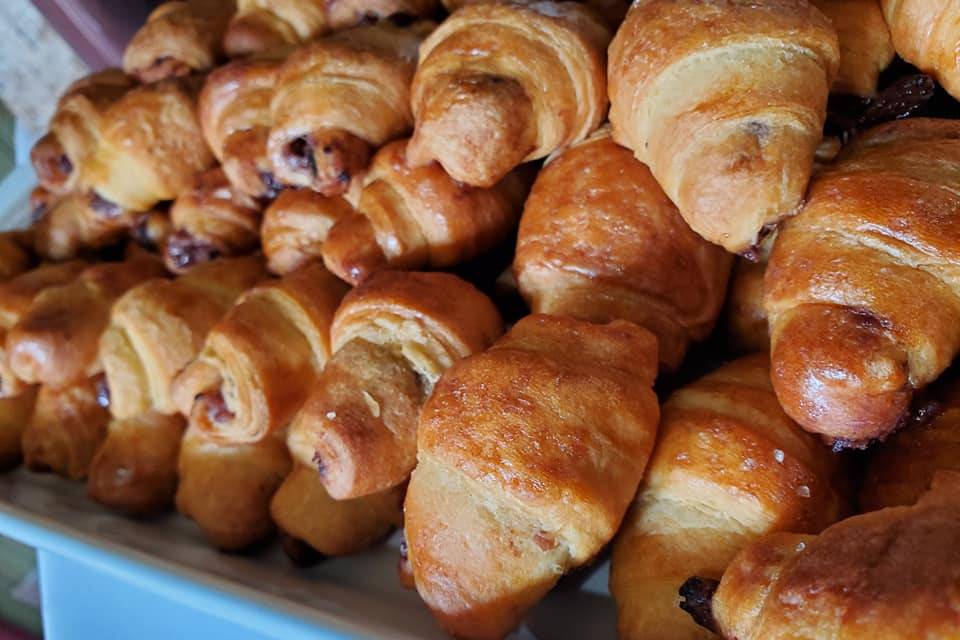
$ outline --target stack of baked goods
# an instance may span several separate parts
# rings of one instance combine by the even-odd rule
[[[33,155],[39,183],[32,229],[0,236],[0,445],[0,461],[86,480],[90,497],[112,509],[143,516],[176,506],[221,550],[243,550],[278,532],[296,562],[364,551],[401,526],[406,533],[399,573],[451,635],[466,638],[503,638],[566,572],[591,564],[612,545],[610,585],[622,638],[956,638],[960,632],[960,388],[949,368],[960,347],[960,119],[960,7],[932,0],[639,0],[630,7],[611,1],[443,0],[189,0],[162,4],[131,41],[121,69],[99,72],[70,87]]]

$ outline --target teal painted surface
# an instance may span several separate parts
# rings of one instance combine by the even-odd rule
[[[11,172],[15,164],[14,127],[14,121],[13,117],[6,107],[4,103],[0,100],[0,179],[2,179]]]
[[[39,609],[23,602],[14,595],[36,569],[36,555],[33,549],[8,538],[0,536],[0,618],[14,626],[37,635],[41,633],[41,617]]]

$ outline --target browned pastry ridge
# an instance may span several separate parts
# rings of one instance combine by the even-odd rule
[[[533,315],[521,320],[489,350],[456,363],[440,379],[420,415],[418,434],[418,464],[412,475],[405,503],[405,533],[418,592],[447,631],[462,638],[500,638],[516,627],[527,609],[545,595],[564,572],[590,561],[615,534],[643,475],[657,429],[658,407],[651,386],[657,370],[656,339],[647,331],[625,320],[599,325],[559,316]]]
[[[328,196],[341,195],[349,190],[352,182],[362,177],[374,149],[408,132],[414,123],[410,109],[410,84],[417,62],[417,48],[434,25],[430,22],[418,22],[404,29],[387,23],[357,27],[323,38],[299,49],[288,58],[280,72],[272,104],[273,126],[270,133],[268,147],[274,175],[280,183],[298,187],[309,187]]]
[[[6,471],[19,465],[22,460],[22,448],[21,444],[22,436],[33,414],[37,392],[37,387],[30,387],[15,396],[0,398],[0,471]]]
[[[353,213],[353,209],[347,201],[338,196],[328,198],[309,189],[286,189],[266,208],[260,230],[262,248],[270,271],[279,275],[284,275],[308,264],[322,261],[322,248],[330,230],[338,220]]]
[[[621,24],[627,12],[630,3],[625,0],[582,0],[585,5],[589,7],[596,13],[615,31],[617,27]],[[443,6],[451,13],[468,4],[474,4],[486,1],[487,0],[442,0]]]
[[[453,179],[436,163],[412,169],[407,162],[407,140],[389,143],[375,155],[369,167],[355,212],[339,217],[322,246],[324,265],[342,279],[354,285],[361,283],[374,271],[384,269],[446,268],[473,258],[494,247],[514,230],[529,187],[528,172],[518,170],[509,174],[493,187],[487,189],[468,186]]]
[[[932,74],[953,97],[960,99],[960,57],[956,54],[960,43],[960,31],[957,26],[960,19],[960,8],[955,3],[936,0],[881,0],[882,9],[897,52],[900,56],[923,71]]]
[[[785,224],[773,248],[764,283],[764,304],[770,322],[773,384],[785,412],[804,427],[841,445],[860,446],[891,433],[908,409],[913,392],[936,379],[960,350],[960,289],[950,273],[960,262],[960,197],[955,189],[960,172],[960,123],[952,120],[912,119],[885,124],[858,136],[833,165],[813,179],[803,212]]]
[[[493,303],[471,285],[450,273],[378,272],[346,296],[331,325],[332,356],[300,413],[291,425],[287,439],[293,456],[303,465],[319,470],[319,478],[334,499],[353,498],[380,492],[405,482],[417,461],[417,421],[421,406],[442,373],[458,360],[489,347],[502,333],[502,321]]]
[[[39,183],[44,187],[59,194],[63,194],[75,188],[82,173],[82,165],[95,149],[99,139],[102,116],[109,107],[134,86],[134,80],[118,69],[108,69],[91,74],[73,83],[59,100],[48,127],[48,133],[36,143],[31,151],[31,159]]]
[[[34,250],[43,258],[56,261],[69,260],[89,252],[106,247],[119,241],[132,229],[138,215],[101,198],[95,193],[75,190],[56,201],[32,227]]]
[[[416,127],[407,152],[410,164],[417,167],[436,159],[455,180],[471,185],[491,187],[522,162],[543,158],[557,149],[583,139],[602,123],[607,107],[605,68],[610,32],[588,8],[572,2],[518,2],[496,1],[467,5],[454,12],[424,42],[411,93]]]
[[[610,117],[616,141],[628,147],[645,163],[695,232],[732,252],[750,252],[766,229],[798,210],[809,179],[816,149],[821,140],[828,92],[841,59],[836,32],[828,19],[805,0],[774,0],[766,2],[713,1],[691,4],[686,0],[651,0],[634,4],[611,45],[609,69]]]
[[[933,488],[914,506],[889,508],[843,520],[816,536],[787,533],[772,534],[748,546],[731,562],[710,602],[701,607],[699,617],[726,638],[741,640],[781,640],[811,638],[909,640],[920,638],[943,640],[955,638],[960,624],[960,508],[960,473],[942,472],[934,481]],[[713,586],[698,580],[688,582],[685,595],[688,602],[700,600]]]
[[[354,26],[362,22],[374,21],[399,14],[405,16],[429,16],[436,8],[438,3],[434,0],[239,0],[237,13],[230,23],[224,39],[224,47],[228,55],[233,57],[267,51],[279,47],[307,42],[322,34]]]
[[[526,202],[517,241],[514,270],[519,289],[534,313],[566,315],[601,323],[620,318],[643,326],[657,335],[660,361],[668,370],[678,367],[691,341],[704,339],[710,332],[723,303],[731,262],[730,256],[693,233],[644,165],[634,159],[630,151],[612,142],[607,127],[585,141],[559,154],[541,171]]]
[[[754,262],[738,257],[735,262],[730,282],[725,311],[727,338],[735,351],[745,353],[767,351],[770,347],[769,331],[766,313],[763,306],[763,282],[766,269],[766,261]]]
[[[262,207],[256,200],[240,192],[228,181],[223,169],[218,167],[197,175],[192,189],[181,194],[171,206],[170,219],[173,229],[164,242],[164,263],[171,272],[182,274],[201,264],[222,256],[226,257],[250,253],[258,246]]]
[[[222,40],[228,23],[236,9],[236,0],[188,0],[166,2],[157,7],[150,15],[145,25],[134,34],[125,51],[123,61],[124,70],[146,84],[171,77],[184,76],[194,72],[207,70],[213,67],[222,54]]]
[[[811,4],[829,18],[838,34],[840,49],[840,63],[838,72],[831,89],[832,92],[869,96],[876,94],[879,74],[888,66],[895,56],[893,43],[879,4],[876,0],[810,0]]]
[[[691,575],[718,580],[729,562],[748,543],[772,531],[817,532],[838,519],[844,506],[832,484],[838,461],[828,448],[789,419],[779,407],[769,379],[769,356],[763,353],[736,360],[674,393],[662,408],[658,439],[643,482],[616,540],[612,557],[610,587],[618,607],[619,639],[705,640],[711,635],[696,625],[677,605],[679,588]]]

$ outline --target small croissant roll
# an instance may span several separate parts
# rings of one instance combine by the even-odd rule
[[[152,83],[171,77],[185,76],[195,72],[208,70],[214,66],[222,54],[222,40],[228,24],[236,9],[235,0],[187,0],[162,3],[152,12],[144,26],[139,29],[128,44],[123,57],[124,70],[144,83]]]
[[[132,515],[147,515],[161,511],[172,505],[177,483],[177,462],[181,441],[185,428],[185,419],[178,414],[166,415],[155,412],[148,412],[131,418],[111,420],[108,426],[106,438],[92,459],[87,482],[87,491],[90,498],[106,507]],[[116,399],[119,394],[113,393],[112,398]]]
[[[685,0],[651,0],[635,3],[610,46],[610,119],[616,141],[631,149],[639,160],[649,166],[654,176],[695,232],[733,253],[749,253],[767,230],[800,206],[823,130],[828,91],[837,72],[840,54],[836,32],[828,19],[805,0],[769,2],[715,2],[691,4]]]
[[[354,210],[346,200],[337,196],[328,198],[308,189],[289,189],[281,192],[277,199],[265,210],[260,231],[262,247],[270,271],[281,276],[292,272],[308,264],[322,261],[322,248],[331,228],[341,219],[351,215]]]
[[[170,211],[170,218],[173,230],[164,243],[164,261],[168,269],[175,273],[182,274],[199,265],[219,257],[241,255],[252,252],[258,245],[262,207],[253,199],[234,188],[221,168],[215,168],[196,176],[193,188],[177,197]]]
[[[56,261],[69,260],[90,251],[107,247],[123,239],[133,227],[137,217],[136,213],[122,208],[101,198],[96,193],[82,192],[72,192],[57,201],[32,227],[34,248],[38,254],[44,258]]]
[[[198,99],[199,118],[206,140],[234,188],[253,198],[275,198],[280,188],[273,175],[267,151],[267,141],[272,121],[270,107],[278,74],[284,55],[276,52],[253,59],[235,61],[215,70],[208,75]]]
[[[310,188],[329,197],[347,193],[353,180],[363,175],[373,149],[408,132],[413,123],[410,107],[410,85],[417,62],[417,47],[434,25],[429,22],[418,22],[404,29],[387,23],[358,27],[324,38],[299,49],[287,59],[280,72],[272,104],[273,127],[270,133],[268,147],[275,178],[284,184]]]
[[[735,262],[729,288],[729,294],[727,298],[726,323],[728,338],[734,350],[745,353],[767,351],[770,346],[769,330],[766,313],[763,306],[763,283],[766,266],[766,262],[754,262],[738,257]]]
[[[666,369],[677,369],[691,341],[702,340],[710,333],[723,302],[731,261],[730,256],[693,233],[644,165],[634,159],[630,151],[612,142],[607,127],[585,141],[559,154],[540,172],[523,209],[513,268],[520,290],[534,313],[565,315],[602,323],[618,318],[637,323],[657,335],[661,362]]]
[[[63,285],[46,288],[35,296],[29,309],[6,334],[6,346],[9,368],[16,378],[29,384],[42,384],[57,388],[78,384],[88,377],[100,372],[102,367],[98,354],[100,337],[108,325],[112,305],[127,290],[149,279],[165,275],[160,261],[147,257],[139,257],[117,263],[104,263],[89,267],[74,279]]]
[[[402,507],[404,488],[400,486],[380,493],[349,500],[335,500],[327,493],[313,465],[294,464],[294,469],[274,495],[270,507],[271,516],[279,529],[293,539],[307,544],[314,550],[325,556],[340,556],[363,551],[382,539],[394,528],[402,523]]]
[[[821,434],[837,446],[864,446],[891,433],[908,410],[913,392],[934,381],[960,351],[960,283],[948,275],[960,262],[960,225],[955,221],[960,202],[955,186],[960,178],[960,122],[918,118],[887,123],[858,136],[831,167],[813,179],[804,211],[785,225],[774,246],[764,280],[764,306],[769,316],[773,383],[784,410],[807,430]]]
[[[101,376],[96,376],[59,389],[46,386],[40,387],[31,420],[22,434],[23,463],[32,471],[49,471],[73,480],[80,480],[86,477],[92,459],[106,435],[109,413],[106,407],[108,403],[100,384]]]
[[[334,354],[313,389],[312,394],[290,428],[288,442],[293,456],[302,464],[319,470],[320,479],[332,497],[340,500],[378,493],[405,482],[416,463],[416,425],[420,407],[443,371],[462,358],[487,348],[502,332],[502,322],[493,302],[471,285],[450,273],[379,272],[346,296],[333,321],[330,332]]]
[[[77,185],[85,161],[94,151],[99,140],[101,123],[104,112],[134,86],[134,80],[119,69],[107,69],[92,74],[73,83],[59,100],[56,111],[50,121],[47,134],[36,143],[31,151],[31,159],[39,183],[45,188],[62,195],[74,189]]]
[[[960,18],[960,8],[955,3],[936,0],[881,0],[884,17],[889,28],[896,51],[905,60],[932,76],[955,98],[960,98],[960,60],[957,55],[957,50],[960,45],[960,33],[956,27]]]
[[[932,488],[915,506],[890,508],[845,519],[816,536],[787,533],[772,534],[750,545],[733,560],[719,584],[694,578],[684,586],[684,605],[702,624],[709,625],[724,638],[742,640],[779,640],[810,638],[911,640],[918,638],[953,639],[960,627],[960,562],[957,557],[960,538],[960,474],[941,471]]]
[[[588,8],[572,2],[520,2],[496,1],[468,5],[456,11],[424,42],[420,52],[421,61],[413,81],[412,104],[416,127],[407,152],[411,166],[420,166],[436,159],[455,180],[474,186],[491,187],[521,163],[545,157],[557,149],[583,139],[600,125],[607,112],[606,49],[612,34]]]
[[[221,321],[211,330],[199,355],[176,379],[173,386],[174,400],[181,413],[189,417],[192,428],[214,440],[232,444],[254,443],[286,428],[303,403],[330,355],[330,325],[347,287],[320,265],[311,265],[281,279],[262,284],[245,293]]]
[[[395,141],[380,150],[372,160],[355,213],[339,218],[323,244],[324,263],[335,275],[356,286],[374,271],[387,268],[395,269],[446,268],[476,257],[499,243],[515,228],[530,183],[518,172],[511,173],[491,189],[475,188],[455,181],[436,163],[412,169],[407,162],[407,141]]]
[[[291,461],[282,433],[271,434],[259,442],[243,444],[230,444],[209,439],[205,433],[191,426],[183,438],[178,465],[179,483],[176,494],[176,506],[179,511],[196,522],[211,545],[225,551],[238,551],[254,545],[268,538],[275,530],[270,514],[270,499],[291,469]]]
[[[840,65],[831,92],[873,97],[876,93],[879,75],[892,61],[896,52],[879,4],[876,0],[810,0],[811,4],[829,18],[838,34],[840,49]]]
[[[188,80],[169,80],[155,84],[138,87],[130,91],[108,109],[102,118],[100,142],[83,167],[82,184],[96,192],[100,198],[125,209],[145,212],[162,200],[172,200],[190,188],[195,174],[213,165],[214,159],[204,139],[197,115],[195,82]]]
[[[656,339],[646,330],[624,320],[598,325],[559,316],[533,315],[523,319],[489,350],[456,363],[440,379],[420,415],[418,431],[418,464],[412,475],[405,502],[405,528],[409,556],[420,595],[449,634],[467,638],[501,638],[519,623],[524,613],[552,588],[563,573],[591,560],[614,535],[640,482],[657,432],[658,404],[651,387],[657,370]]]
[[[132,419],[151,410],[168,415],[177,412],[171,390],[173,380],[199,352],[208,333],[241,294],[265,277],[262,261],[256,257],[218,259],[199,266],[183,276],[172,280],[161,279],[151,280],[129,290],[113,305],[109,323],[100,340],[99,355],[112,396],[111,414],[121,420]]]
[[[757,538],[772,531],[816,532],[840,518],[842,503],[831,482],[837,465],[829,449],[789,419],[779,407],[769,380],[769,357],[760,353],[729,364],[674,393],[663,407],[658,440],[644,479],[613,548],[610,587],[618,607],[618,637],[625,640],[652,638],[692,640],[708,636],[676,606],[678,589],[690,575],[718,579],[738,551]]]
[[[37,392],[37,387],[30,387],[15,396],[0,398],[0,471],[6,471],[14,468],[22,462],[22,448],[21,444],[22,436],[33,414]]]

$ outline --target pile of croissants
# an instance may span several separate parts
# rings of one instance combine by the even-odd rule
[[[32,228],[0,235],[0,463],[87,481],[89,497],[111,509],[142,517],[177,506],[219,550],[248,549],[280,531],[286,552],[298,564],[365,550],[403,526],[399,574],[454,637],[486,639],[506,636],[564,574],[595,561],[612,541],[611,582],[621,638],[837,639],[960,638],[960,377],[948,369],[960,349],[960,119],[960,4],[935,0],[636,0],[632,7],[610,0],[259,0],[188,0],[161,4],[127,47],[123,68],[95,73],[69,87],[31,157],[38,176]]]

